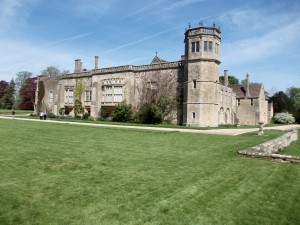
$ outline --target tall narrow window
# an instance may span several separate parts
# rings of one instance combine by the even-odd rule
[[[69,104],[73,103],[73,90],[68,90],[67,88],[65,95],[66,99],[65,97],[65,103]]]
[[[251,106],[253,106],[253,99],[251,99]]]
[[[204,52],[212,52],[212,42],[210,41],[204,41]]]
[[[215,46],[215,53],[219,53],[219,44],[216,43]]]
[[[196,52],[199,52],[200,50],[200,42],[198,40],[196,43]]]
[[[193,88],[195,89],[197,84],[196,80],[193,80]]]
[[[200,50],[200,42],[198,41],[190,43],[192,44],[192,52],[199,52]]]
[[[192,112],[192,118],[195,119],[195,112]]]
[[[52,103],[53,101],[53,91],[50,91],[49,94],[49,103]]]
[[[92,91],[88,90],[90,91],[86,91],[85,94],[85,101],[88,102],[92,101]]]

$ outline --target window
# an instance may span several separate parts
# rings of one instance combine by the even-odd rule
[[[240,106],[240,99],[238,99],[238,106]]]
[[[195,112],[192,112],[192,118],[195,119]]]
[[[251,106],[253,106],[253,99],[251,99]]]
[[[49,103],[53,103],[53,91],[50,91],[49,94]]]
[[[199,52],[200,50],[200,42],[198,41],[190,43],[192,44],[192,52]]]
[[[88,90],[90,91],[85,91],[85,101],[88,102],[92,101],[92,91]]]
[[[114,89],[114,102],[121,102],[123,101],[122,94],[122,86],[115,86]]]
[[[65,93],[65,103],[70,104],[74,103],[73,102],[73,90],[71,90],[67,89]]]
[[[195,89],[196,88],[196,84],[197,84],[196,80],[193,80],[193,88]]]
[[[212,42],[210,41],[204,41],[204,52],[212,52]]]
[[[106,86],[102,87],[103,94],[102,95],[102,102],[110,103],[121,102],[123,101],[123,93],[122,86]]]
[[[215,46],[215,53],[219,53],[219,44],[216,43]]]

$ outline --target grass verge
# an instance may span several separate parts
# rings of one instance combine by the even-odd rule
[[[290,144],[291,145],[279,151],[278,153],[287,155],[300,156],[300,131],[298,131],[298,140]]]

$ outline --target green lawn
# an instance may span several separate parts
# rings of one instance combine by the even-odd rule
[[[298,130],[298,140],[295,142],[291,143],[291,145],[286,148],[283,148],[285,149],[279,151],[280,155],[281,154],[289,155],[300,156],[300,130]]]
[[[125,225],[134,224],[161,225],[238,224],[299,225],[300,217],[300,165],[285,164],[245,157],[236,156],[236,151],[274,138],[282,133],[278,131],[264,131],[269,136],[259,137],[252,133],[233,137],[213,135],[188,134],[176,132],[162,132],[119,129],[96,127],[86,127],[15,120],[0,120],[0,224],[61,225],[73,224],[78,225]]]
[[[0,109],[0,115],[10,115],[12,114],[12,110],[8,109]],[[28,114],[33,113],[33,111],[27,110],[14,110],[16,114]]]

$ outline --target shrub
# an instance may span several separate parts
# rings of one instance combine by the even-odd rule
[[[285,112],[281,113],[276,113],[274,117],[274,122],[278,124],[291,124],[295,122],[295,119],[292,114]]]
[[[139,121],[140,122],[148,124],[157,124],[162,122],[163,120],[163,113],[161,109],[157,104],[153,103],[145,103],[140,109],[137,116]]]
[[[84,113],[82,117],[83,120],[88,120],[90,116],[90,113]]]
[[[97,120],[103,121],[108,120],[108,119],[111,115],[111,112],[108,110],[104,108],[101,108],[101,109],[98,115]]]
[[[127,104],[124,102],[117,104],[114,109],[112,113],[112,120],[118,122],[126,122],[131,120],[132,116],[132,108],[130,104]]]
[[[49,112],[51,113],[48,113],[48,117],[51,118],[56,118],[56,117],[53,113]]]

